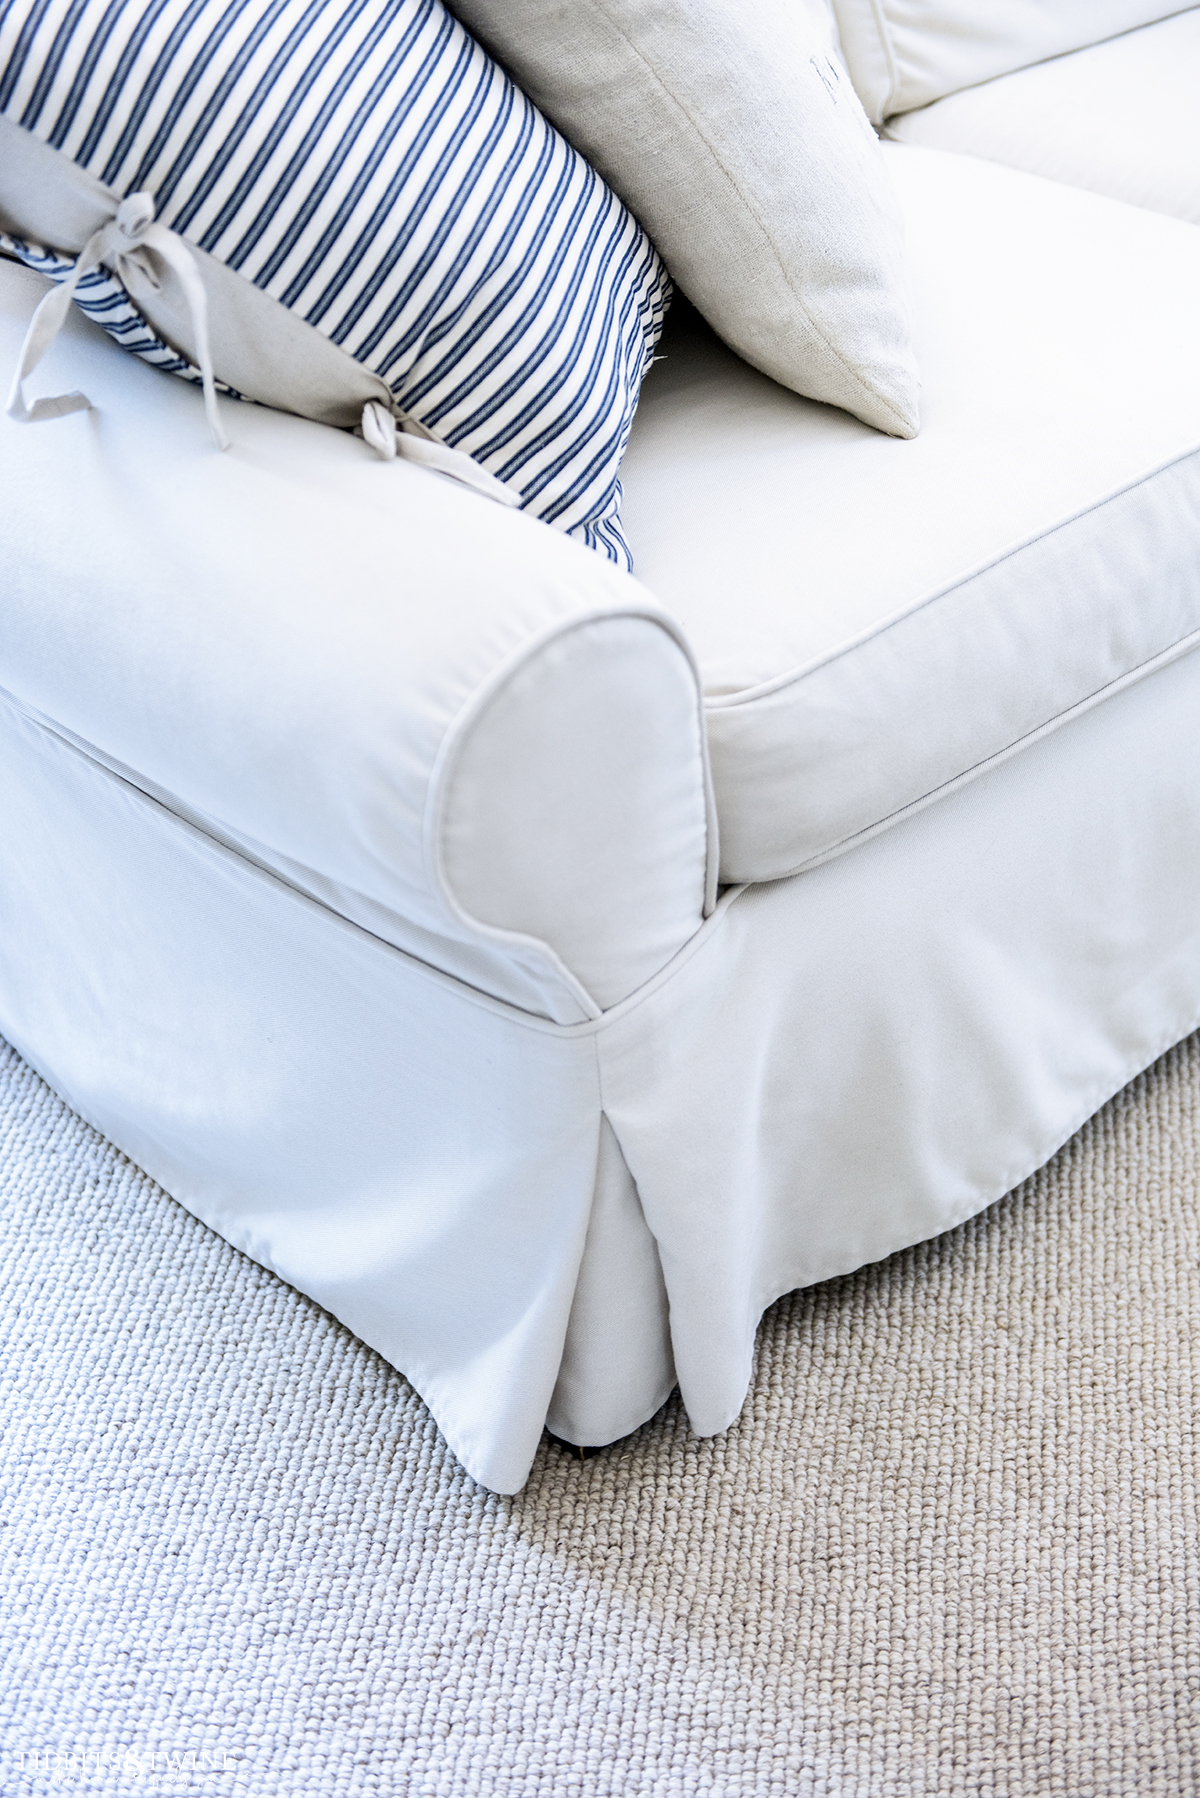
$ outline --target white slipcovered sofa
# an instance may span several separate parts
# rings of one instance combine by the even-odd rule
[[[38,429],[2,428],[4,597],[0,657],[0,1029],[71,1103],[212,1228],[326,1306],[414,1382],[470,1473],[501,1492],[521,1486],[544,1427],[583,1446],[613,1441],[652,1415],[677,1382],[696,1431],[721,1431],[743,1403],[758,1318],[773,1298],[949,1228],[1012,1188],[1139,1070],[1200,1023],[1200,656],[1200,154],[1200,8],[1149,23],[1128,4],[994,7],[985,39],[843,0],[837,15],[849,70],[883,134],[906,220],[923,391],[921,435],[901,442],[785,390],[740,362],[681,305],[645,389],[622,477],[636,579],[550,529],[410,464],[371,463],[349,435],[263,408],[237,407],[236,449],[217,457],[196,425],[203,403],[76,317],[46,363],[48,382],[85,386],[95,408]],[[0,357],[14,362],[40,278],[0,261]]]

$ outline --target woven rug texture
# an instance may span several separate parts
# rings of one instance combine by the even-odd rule
[[[221,1242],[66,1107],[14,1053],[0,1045],[4,1461],[0,1516],[0,1790],[20,1797],[63,1792],[480,1798],[1187,1798],[1200,1791],[1200,1554],[1196,1409],[1200,1344],[1200,1039],[1190,1039],[1134,1082],[1021,1189],[954,1233],[777,1304],[763,1320],[755,1379],[741,1420],[718,1440],[695,1440],[674,1400],[632,1439],[583,1464],[545,1441],[526,1490],[511,1499],[488,1494],[464,1474],[404,1379],[319,1308]]]

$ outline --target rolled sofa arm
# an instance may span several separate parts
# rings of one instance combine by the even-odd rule
[[[381,462],[350,435],[249,404],[221,403],[233,450],[220,456],[206,436],[199,392],[138,362],[78,315],[43,365],[46,392],[81,386],[95,409],[35,426],[0,420],[0,550],[4,571],[0,687],[114,771],[318,899],[455,975],[564,1023],[598,1015],[652,975],[698,927],[712,894],[715,842],[698,679],[686,643],[633,579],[555,531],[405,462]],[[0,259],[0,367],[11,367],[43,282]]]
[[[552,948],[599,1010],[616,1004],[658,971],[697,929],[715,894],[715,831],[696,674],[671,628],[650,613],[633,611],[588,616],[557,629],[494,677],[470,703],[445,741],[429,814],[430,857],[447,894],[478,929],[539,939]]]

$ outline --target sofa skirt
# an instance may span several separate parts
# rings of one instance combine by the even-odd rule
[[[330,1310],[413,1381],[469,1473],[500,1493],[522,1486],[545,1425],[581,1444],[613,1440],[649,1417],[676,1382],[699,1434],[727,1428],[746,1396],[758,1317],[780,1293],[840,1274],[953,1226],[1021,1182],[1126,1081],[1200,1023],[1200,655],[1189,654],[836,860],[786,881],[727,891],[710,921],[657,977],[594,1023],[562,1027],[528,1015],[395,950],[194,828],[8,700],[0,707],[0,1030],[69,1103],[210,1227]]]

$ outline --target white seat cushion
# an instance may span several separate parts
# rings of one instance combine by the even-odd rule
[[[774,879],[838,852],[1191,644],[1200,628],[1200,341],[1195,325],[1200,233],[1183,223],[968,157],[889,145],[892,174],[905,208],[914,283],[916,349],[925,380],[922,435],[909,443],[882,437],[840,413],[794,396],[737,361],[700,324],[671,336],[645,390],[625,468],[626,514],[638,575],[684,626],[702,663],[725,881]]]
[[[1200,224],[1200,7],[1164,21],[947,97],[933,105],[891,120],[886,131],[897,141],[972,154],[1089,189]]]
[[[1184,9],[1170,0],[988,0],[986,5],[979,0],[832,0],[843,53],[855,86],[870,117],[875,123],[1004,74],[1092,45]]]

